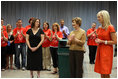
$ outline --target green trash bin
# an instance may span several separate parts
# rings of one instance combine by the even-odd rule
[[[59,70],[59,78],[70,78],[70,71],[69,58],[69,46],[66,45],[67,41],[67,39],[63,39],[59,41],[58,50],[58,56],[59,66],[58,64]]]

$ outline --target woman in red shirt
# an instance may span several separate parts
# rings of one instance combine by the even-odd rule
[[[51,56],[49,47],[50,45],[50,40],[49,39],[51,35],[51,30],[49,28],[49,23],[45,22],[44,21],[43,25],[44,39],[44,41],[42,45],[42,49],[43,59],[43,69],[45,70],[49,70],[50,72],[51,68]]]
[[[10,69],[13,69],[13,54],[15,54],[15,50],[14,47],[15,49],[14,38],[12,28],[13,27],[9,24],[7,24],[7,27],[8,39],[7,52],[6,59],[7,57],[6,62],[7,60],[6,65],[6,69],[8,69],[9,67],[9,63],[10,61]]]
[[[51,39],[50,46],[50,50],[53,62],[53,65],[54,69],[52,74],[56,74],[57,73],[58,61],[57,48],[58,50],[58,41],[62,39],[63,37],[61,30],[60,32],[60,27],[58,23],[54,23],[52,26],[51,36],[50,41]]]
[[[6,67],[6,57],[7,47],[8,35],[6,31],[4,31],[4,29],[1,25],[1,67],[2,71],[4,71]]]
[[[98,20],[101,25],[97,30],[98,38],[94,41],[96,41],[97,44],[98,42],[97,52],[95,64],[95,68],[94,71],[101,74],[101,78],[110,78],[111,70],[112,70],[113,56],[113,44],[117,44],[117,38],[115,32],[115,30],[113,26],[110,21],[110,16],[108,12],[109,11],[103,10],[99,12],[98,11],[97,18]]]
[[[25,27],[26,31],[27,32],[31,27],[32,21],[34,18],[35,17],[31,17],[29,20],[30,25],[28,25]]]

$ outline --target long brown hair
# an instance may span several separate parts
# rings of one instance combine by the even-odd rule
[[[50,23],[46,22],[43,23],[43,27],[44,25],[44,23],[46,23],[48,26],[48,30],[49,28],[49,24]],[[44,30],[44,26],[43,28]]]

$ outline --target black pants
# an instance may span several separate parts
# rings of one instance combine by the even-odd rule
[[[90,63],[91,63],[95,61],[96,53],[97,46],[89,46],[89,55]]]
[[[70,62],[70,66],[71,78],[82,78],[83,76],[83,64],[84,52],[82,51],[70,51],[69,56]]]
[[[58,48],[56,48],[50,47],[50,50],[52,58],[53,63],[53,67],[56,68],[58,67],[58,57],[57,52]]]
[[[1,68],[6,68],[6,59],[7,47],[1,47]]]

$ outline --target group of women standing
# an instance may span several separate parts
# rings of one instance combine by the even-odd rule
[[[26,26],[26,42],[28,47],[27,48],[27,70],[30,70],[30,74],[32,78],[34,77],[33,72],[33,71],[37,71],[37,77],[40,77],[40,71],[43,69],[50,70],[51,66],[51,56],[52,58],[54,70],[53,68],[53,74],[57,73],[58,71],[58,57],[57,53],[58,47],[58,41],[62,39],[63,37],[63,35],[61,31],[60,32],[60,27],[58,23],[53,23],[52,28],[52,30],[49,29],[49,23],[45,22],[43,24],[43,31],[40,27],[40,20],[35,18],[31,18],[29,21],[30,25]],[[100,73],[102,78],[109,78],[110,76],[109,74],[111,73],[113,58],[113,47],[112,45],[117,43],[115,32],[115,30],[113,26],[110,21],[110,17],[108,11],[104,10],[98,12],[97,17],[98,20],[101,25],[96,31],[96,36],[98,37],[94,40],[97,44],[97,53],[95,63],[95,67],[94,71],[98,73]],[[71,46],[69,47],[70,53],[69,52],[70,61],[70,65],[71,77],[74,78],[82,78],[83,76],[83,61],[85,50],[84,43],[85,45],[86,37],[86,31],[81,28],[80,27],[82,23],[82,19],[80,17],[76,17],[72,19],[72,25],[74,29],[70,34],[70,35],[67,36],[68,40],[67,44]],[[10,30],[12,27],[8,25],[7,29],[8,33],[8,36],[6,31],[3,31],[3,27],[1,27],[1,29],[3,33],[1,33],[1,47],[2,52],[1,54],[4,58],[4,53],[7,45],[8,47],[9,45],[9,44],[13,43],[14,37],[12,36],[9,35],[11,35]],[[2,68],[6,67],[5,66],[3,61],[2,62]],[[11,57],[11,63],[13,59],[12,55],[8,55]],[[5,60],[3,57],[2,60]],[[8,39],[9,41],[7,44]],[[91,62],[94,63],[94,61]],[[4,42],[4,46],[3,44]],[[9,36],[9,39],[8,38]],[[11,67],[12,69],[12,66]]]

